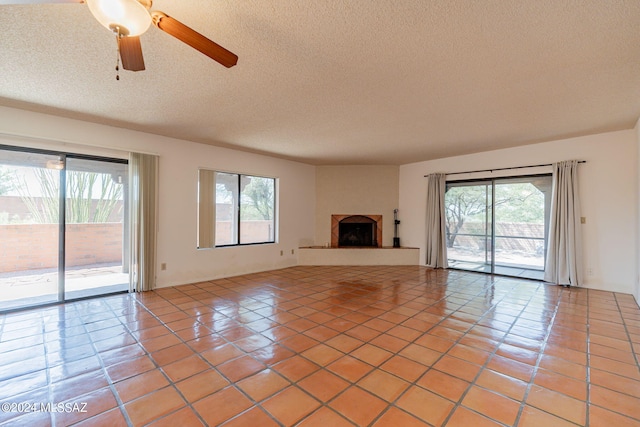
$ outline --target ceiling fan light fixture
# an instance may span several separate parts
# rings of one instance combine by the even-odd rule
[[[138,36],[144,33],[149,27],[151,23],[151,16],[145,7],[136,0],[86,0],[89,9],[98,22],[106,28],[123,36]]]

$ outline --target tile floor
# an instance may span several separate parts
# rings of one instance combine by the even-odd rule
[[[0,315],[0,425],[177,426],[396,426],[640,426],[640,310],[631,295],[583,289],[568,289],[530,281],[456,271],[435,271],[420,267],[298,267],[171,288],[135,295],[120,295]]]

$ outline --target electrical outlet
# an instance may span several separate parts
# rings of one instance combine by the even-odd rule
[[[581,224],[586,224],[586,217],[582,217],[580,218]]]
[[[295,251],[294,249],[291,249],[291,253],[292,255],[296,252]]]
[[[165,263],[161,263],[161,269],[162,271],[166,271],[167,267],[167,264]]]
[[[283,256],[284,251],[282,249],[280,252],[280,256]]]
[[[593,276],[593,270],[592,268],[588,268],[587,271],[587,275],[589,276]]]

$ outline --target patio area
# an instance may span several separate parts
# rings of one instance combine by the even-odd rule
[[[34,305],[57,302],[58,298],[58,274],[57,269],[40,269],[0,274],[0,311],[15,309]],[[123,265],[105,264],[96,264],[68,269],[65,275],[65,300],[82,298],[102,294],[108,294],[118,292],[126,292],[129,288],[129,273],[122,273]]]

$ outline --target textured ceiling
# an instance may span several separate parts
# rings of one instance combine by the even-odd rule
[[[147,71],[122,73],[119,82],[115,78],[116,49],[114,37],[94,20],[85,4],[0,5],[0,104],[210,144],[233,147],[318,164],[400,164],[593,133],[632,128],[640,112],[640,0],[519,0],[430,0],[322,0],[311,2],[288,0],[196,0],[184,1],[154,0],[153,10],[162,10],[239,55],[238,65],[228,70],[154,27],[141,37]]]

